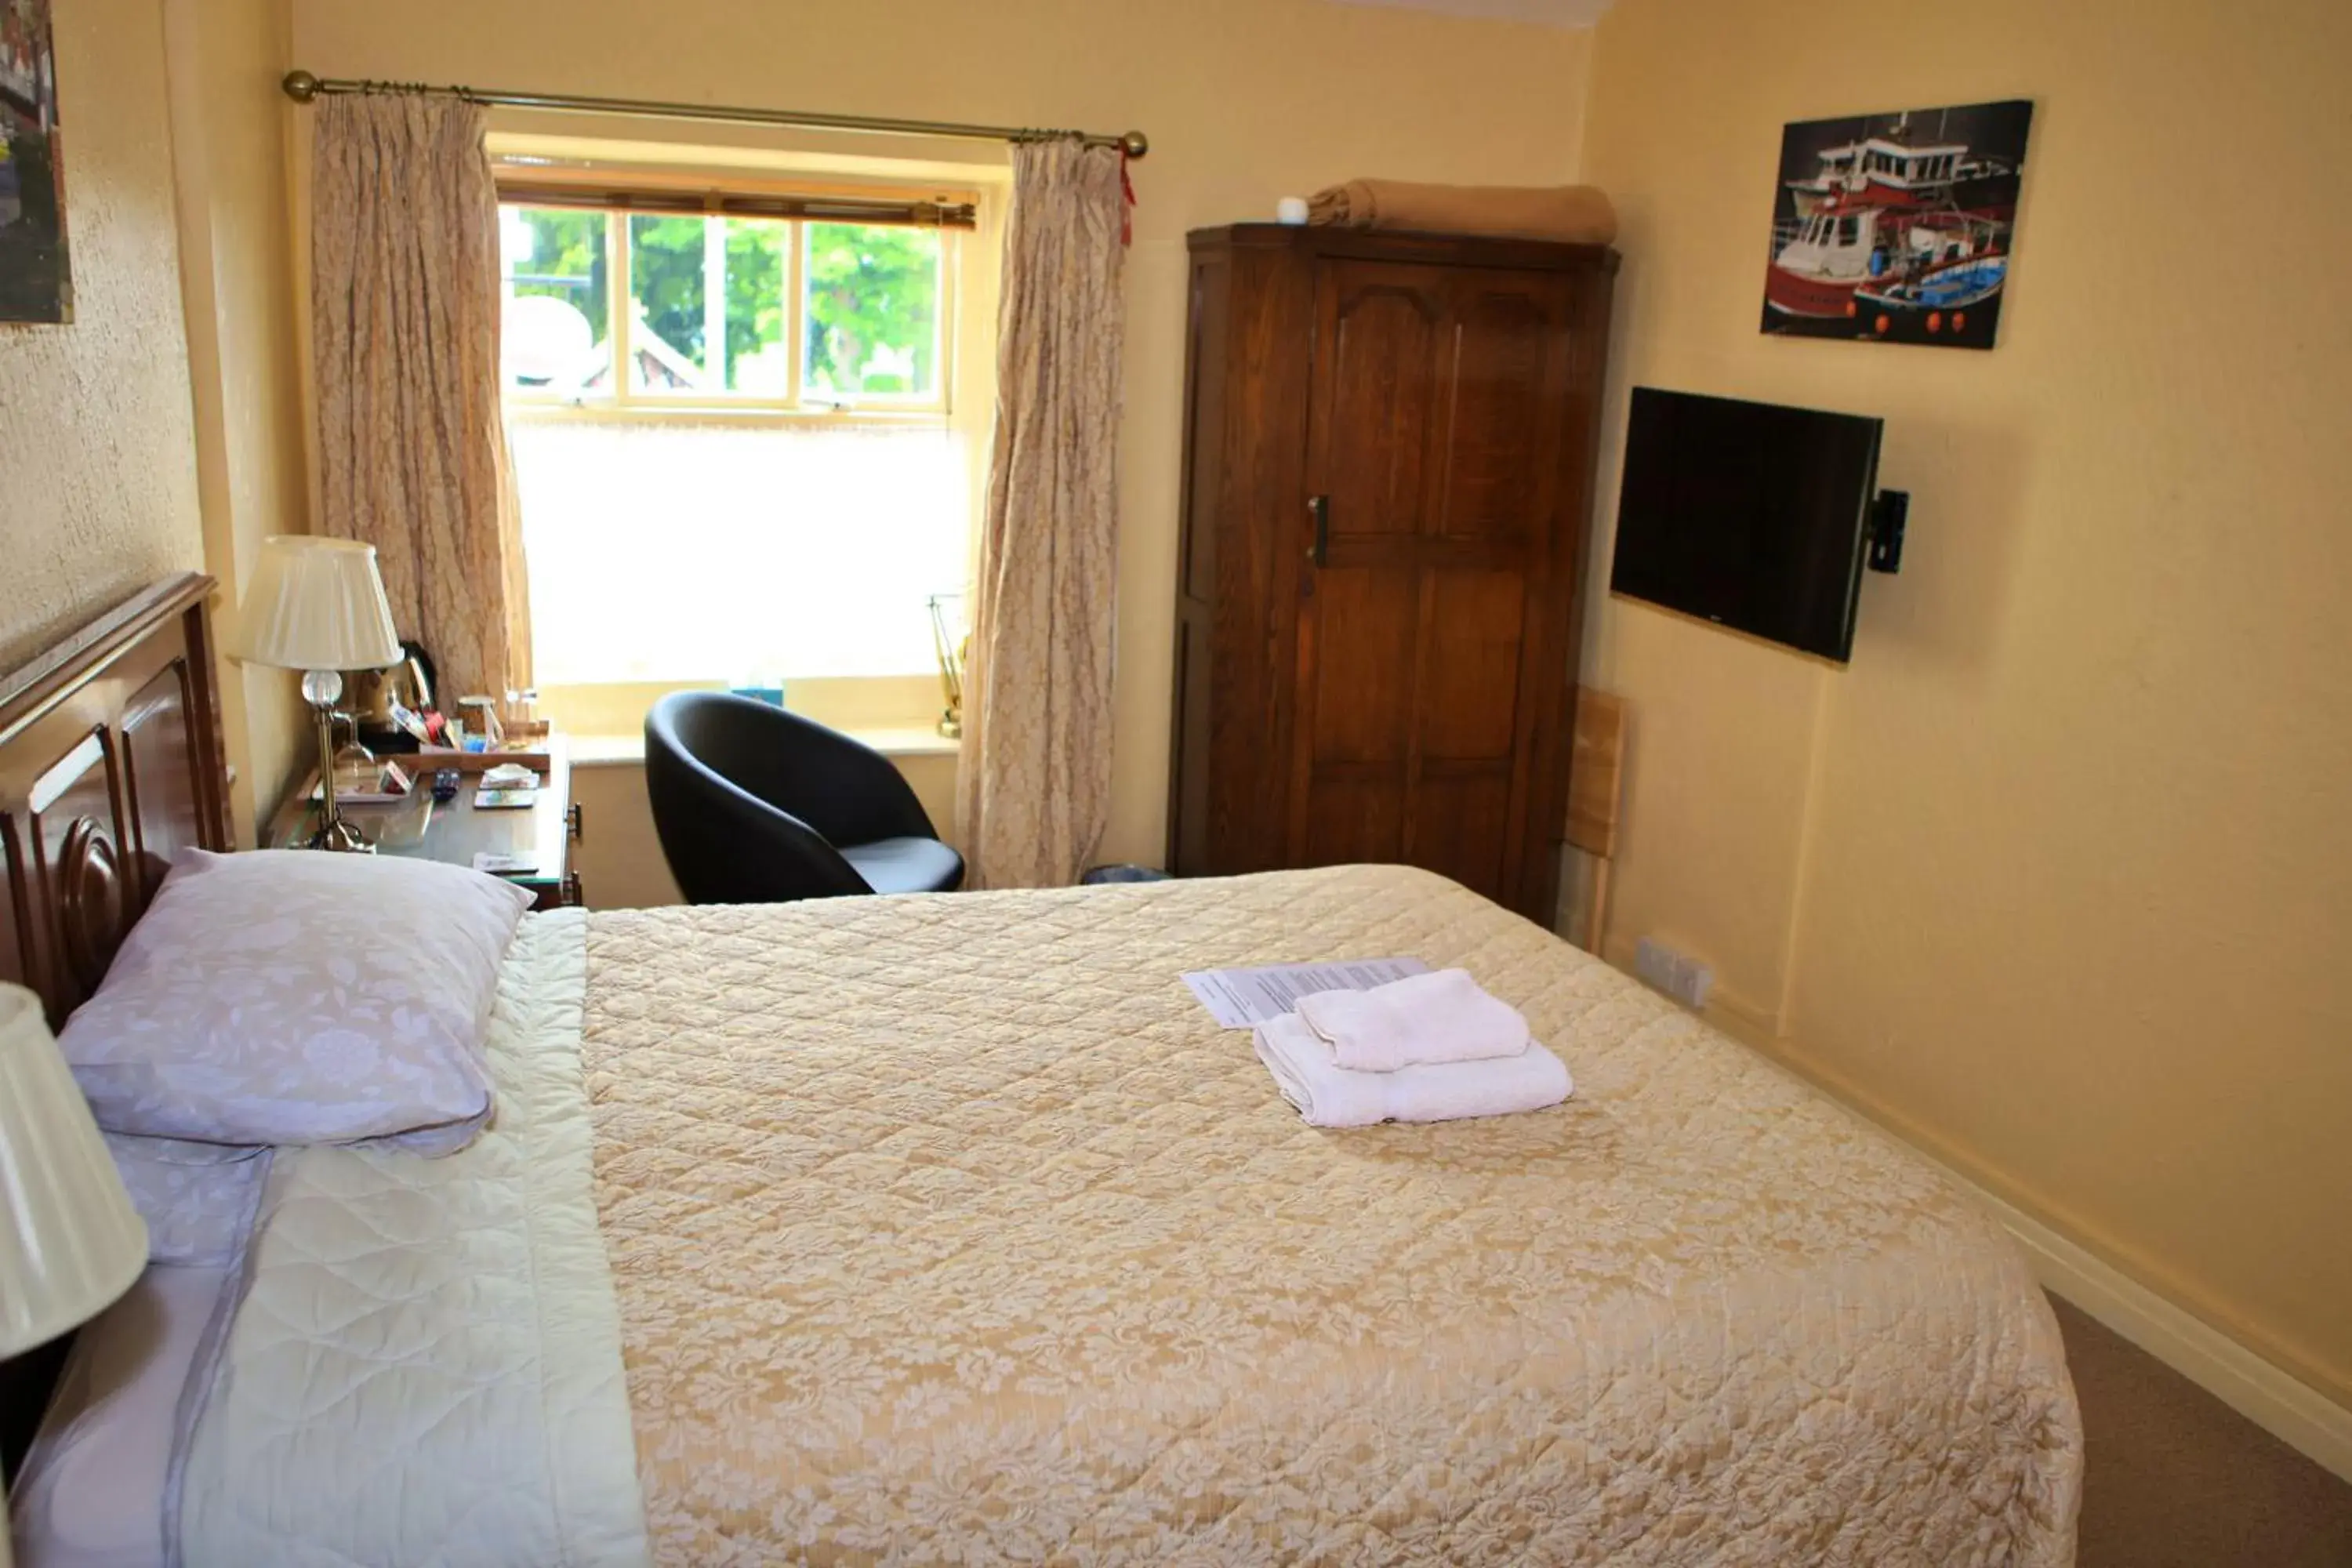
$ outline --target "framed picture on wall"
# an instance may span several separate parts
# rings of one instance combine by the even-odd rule
[[[1990,349],[1996,339],[2003,295],[2012,268],[2018,204],[2032,107],[2030,101],[2013,100],[1790,123],[1784,130],[1765,284],[1761,330],[1767,333]]]
[[[0,322],[62,323],[72,320],[72,303],[49,0],[0,0]]]

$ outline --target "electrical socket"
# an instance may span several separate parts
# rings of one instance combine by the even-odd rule
[[[1638,942],[1635,964],[1637,978],[1694,1011],[1703,1010],[1712,987],[1713,969],[1691,955],[1685,954],[1654,938],[1644,937]]]
[[[1643,937],[1638,943],[1635,963],[1635,973],[1638,978],[1654,989],[1670,996],[1675,994],[1683,955],[1654,938]]]

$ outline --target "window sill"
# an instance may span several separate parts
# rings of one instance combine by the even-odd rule
[[[853,408],[824,409],[766,404],[641,398],[625,404],[530,398],[509,395],[502,406],[509,418],[530,423],[636,426],[698,423],[725,427],[824,430],[887,428],[944,431],[952,427],[951,411],[944,406],[909,407],[868,405]]]
[[[960,750],[960,742],[926,729],[912,727],[847,728],[842,731],[887,757],[954,756]],[[569,760],[573,768],[641,766],[645,751],[642,734],[572,734],[568,737]]]
[[[789,710],[847,734],[891,757],[954,756],[959,743],[938,735],[934,726],[941,693],[938,677],[914,676],[815,678],[789,681]],[[576,765],[635,765],[643,763],[642,727],[650,710],[662,696],[680,690],[717,690],[718,683],[633,683],[540,687],[540,711],[573,740],[572,755]]]

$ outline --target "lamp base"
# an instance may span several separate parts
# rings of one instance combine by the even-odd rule
[[[343,818],[338,807],[335,773],[336,754],[332,735],[332,722],[343,683],[339,671],[313,670],[304,674],[302,694],[314,707],[320,760],[319,779],[320,825],[304,843],[305,848],[345,852],[373,853],[375,847],[360,828]]]
[[[377,847],[354,823],[339,816],[334,820],[321,824],[300,846],[307,849],[362,853],[373,853]]]

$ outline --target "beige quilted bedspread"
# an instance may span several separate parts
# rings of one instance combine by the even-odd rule
[[[1927,1167],[1723,1037],[1533,926],[1437,878],[1398,868],[1352,868],[1220,881],[593,916],[585,1037],[600,1216],[614,1268],[647,1525],[666,1565],[804,1562],[2059,1564],[2071,1562],[2081,1462],[2078,1417],[2053,1317],[2009,1240]],[[1177,975],[1216,964],[1401,953],[1466,966],[1570,1062],[1578,1095],[1552,1111],[1475,1122],[1318,1132],[1285,1106],[1242,1033],[1217,1030]]]

